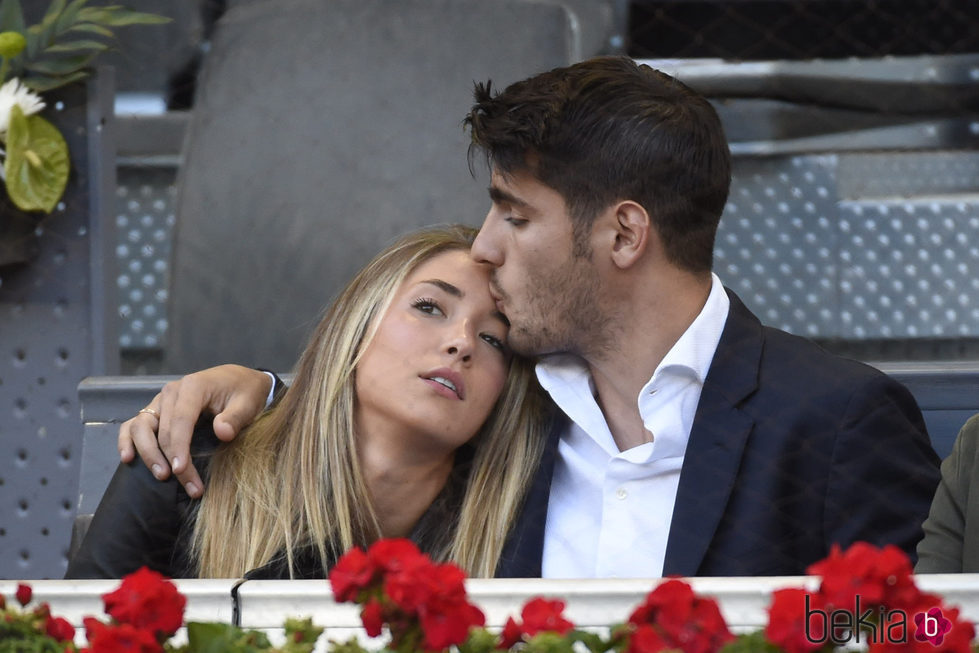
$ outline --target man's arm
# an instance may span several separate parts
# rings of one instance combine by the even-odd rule
[[[222,365],[191,374],[165,385],[146,408],[153,412],[141,412],[121,425],[117,443],[121,461],[125,463],[132,461],[137,453],[158,480],[164,480],[173,472],[191,498],[201,497],[203,485],[199,475],[190,458],[190,444],[195,425],[203,413],[214,414],[213,430],[221,441],[232,441],[243,427],[251,423],[266,407],[266,401],[272,389],[272,379],[265,372],[236,365]]]
[[[939,480],[939,459],[932,447],[919,409],[912,395],[904,386],[885,376],[879,376],[862,385],[852,397],[842,418],[833,457],[825,517],[825,531],[830,541],[846,544],[862,540],[878,545],[895,544],[916,560],[915,548],[922,535],[922,523],[926,517]]]

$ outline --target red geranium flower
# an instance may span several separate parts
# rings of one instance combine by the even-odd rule
[[[86,617],[84,623],[91,653],[161,653],[163,649],[153,634],[147,630],[123,623],[112,625],[108,625],[90,617]]]
[[[806,572],[823,577],[819,592],[828,608],[854,611],[858,595],[862,611],[883,605],[892,609],[906,609],[917,603],[920,592],[916,587],[912,575],[912,566],[906,554],[893,544],[878,548],[866,542],[857,542],[844,551],[834,544],[828,557],[810,566]]]
[[[772,604],[769,609],[769,621],[764,632],[769,641],[789,653],[808,653],[823,646],[827,639],[825,618],[807,619],[807,607],[810,612],[824,608],[820,597],[803,589],[792,588],[774,591]]]
[[[629,639],[629,643],[626,653],[658,653],[665,650],[675,648],[667,643],[660,635],[656,628],[648,624],[643,624],[638,626]]]
[[[399,538],[377,540],[368,550],[367,555],[371,563],[386,573],[398,573],[408,568],[423,564],[429,560],[410,539]]]
[[[441,651],[451,646],[462,644],[467,639],[469,631],[472,627],[485,625],[485,615],[477,608],[464,600],[460,602],[440,604],[436,609],[426,606],[420,613],[420,622],[424,635],[424,644],[427,651]]]
[[[541,632],[553,632],[562,635],[574,629],[574,624],[563,616],[565,602],[560,600],[551,600],[541,597],[535,597],[526,602],[521,611],[522,624],[517,624],[512,617],[508,618],[501,637],[501,647],[509,648],[525,637],[529,638]]]
[[[408,539],[387,539],[376,542],[366,552],[352,551],[341,558],[330,577],[337,601],[352,601],[364,605],[360,618],[369,636],[378,636],[386,622],[392,638],[391,647],[397,649],[404,644],[420,643],[427,650],[438,651],[466,641],[470,627],[486,623],[483,613],[468,602],[465,589],[465,573],[454,564],[435,564]]]
[[[47,635],[60,642],[69,642],[73,641],[75,634],[75,629],[67,620],[61,617],[49,617],[45,624],[45,631]]]
[[[362,623],[368,636],[375,637],[381,635],[383,623],[382,612],[382,607],[376,598],[371,598],[365,605],[361,612],[361,617]]]
[[[339,602],[353,601],[359,593],[370,585],[377,569],[371,563],[366,554],[360,548],[354,548],[343,555],[329,573],[329,578],[335,599]]]
[[[17,601],[25,608],[32,598],[32,591],[31,587],[25,584],[18,584],[15,594]]]
[[[629,618],[629,623],[636,628],[634,635],[643,624],[655,627],[657,636],[671,648],[679,649],[687,653],[708,653],[719,650],[725,643],[734,639],[725,622],[715,601],[711,599],[696,596],[689,584],[678,580],[669,580],[655,588]],[[652,639],[647,633],[644,637],[648,646]]]
[[[175,633],[183,623],[183,615],[186,599],[177,589],[174,584],[159,573],[145,567],[123,578],[120,587],[113,592],[103,595],[106,613],[113,617],[117,622],[148,630],[153,634],[169,636]]]
[[[414,558],[402,558],[386,570],[383,585],[385,594],[400,608],[410,614],[416,613],[420,607],[438,598],[454,600],[465,597],[464,579],[466,574],[453,564],[436,565],[420,553]]]

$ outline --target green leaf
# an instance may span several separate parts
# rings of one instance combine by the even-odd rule
[[[41,34],[40,26],[36,25],[28,27],[24,34],[27,41],[26,56],[28,60],[33,59],[42,46],[40,34]]]
[[[302,619],[290,618],[286,619],[284,626],[286,635],[286,642],[282,649],[283,653],[311,653],[317,640],[325,628],[314,626],[311,619],[307,617]]]
[[[60,34],[66,30],[77,21],[77,16],[80,10],[88,0],[72,0],[72,2],[65,7],[55,24],[55,32]]]
[[[55,77],[44,75],[33,75],[22,77],[21,81],[27,86],[37,93],[42,93],[86,78],[90,75],[91,71],[87,69],[65,75]]]
[[[192,622],[187,624],[188,648],[189,653],[220,653],[230,649],[233,642],[240,638],[242,633],[241,629],[229,624]]]
[[[330,639],[328,649],[331,653],[368,653],[366,649],[361,645],[355,637],[353,637],[344,642],[340,642]]]
[[[45,50],[45,54],[65,52],[75,52],[84,50],[101,52],[109,49],[109,45],[98,41],[90,40],[76,40],[74,41],[64,41],[50,47]]]
[[[97,54],[85,54],[87,55],[66,56],[62,56],[58,58],[33,62],[25,64],[24,68],[29,71],[53,76],[66,75],[86,67],[92,62]]]
[[[38,28],[38,34],[42,46],[47,45],[54,41],[55,33],[55,28],[60,12],[64,10],[65,0],[52,0],[52,3],[49,7],[47,12],[41,22],[37,25],[32,26],[28,29]]]
[[[117,5],[102,7],[85,7],[79,11],[78,17],[80,21],[90,22],[115,27],[136,24],[159,24],[171,22],[170,18],[154,14],[132,11]]]
[[[587,648],[590,653],[603,653],[610,649],[610,643],[605,641],[602,637],[597,634],[585,631],[575,630],[568,634],[572,642],[581,642]]]
[[[527,653],[573,653],[572,641],[570,639],[551,631],[545,631],[537,634],[532,637],[527,641],[523,650]]]
[[[15,31],[23,33],[25,30],[25,23],[20,0],[3,0],[0,3],[0,31]]]
[[[497,636],[483,628],[472,628],[469,633],[467,639],[458,647],[459,653],[492,653],[496,650]]]
[[[47,11],[42,19],[41,24],[54,23],[65,8],[66,0],[53,0],[49,6]]]
[[[114,35],[112,31],[100,25],[92,23],[79,23],[70,27],[66,32],[77,31],[98,34],[111,39]]]
[[[17,207],[26,211],[37,211],[52,212],[66,189],[70,164],[67,145],[59,130],[46,120],[37,115],[25,116],[19,105],[14,105],[11,110],[7,134],[7,157],[4,165],[8,195]]]
[[[228,624],[191,622],[187,624],[188,645],[186,649],[187,653],[256,653],[271,648],[271,644],[265,634],[254,630],[245,631],[238,627]]]
[[[768,641],[764,634],[764,629],[741,635],[721,648],[719,653],[784,653],[780,648]]]

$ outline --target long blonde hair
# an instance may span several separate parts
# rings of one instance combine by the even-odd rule
[[[200,577],[237,577],[285,553],[291,576],[295,573],[295,554],[301,547],[317,550],[323,568],[352,546],[367,546],[381,535],[357,455],[354,430],[355,368],[400,284],[418,265],[443,252],[470,248],[477,230],[459,225],[423,229],[404,237],[375,257],[346,287],[322,319],[300,359],[293,384],[277,406],[268,411],[233,442],[218,448],[210,462],[208,486],[193,530],[192,551]],[[474,439],[475,452],[455,532],[446,550],[431,552],[436,559],[452,559],[472,576],[492,577],[508,530],[520,507],[544,445],[544,402],[529,361],[514,357],[503,391],[486,422]]]

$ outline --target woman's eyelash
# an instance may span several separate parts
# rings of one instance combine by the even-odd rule
[[[442,311],[441,307],[437,301],[431,298],[426,298],[422,297],[414,300],[412,306],[423,313],[432,314],[441,313]]]
[[[503,352],[506,352],[506,347],[503,342],[503,341],[496,337],[491,334],[482,334],[483,340],[487,342],[487,343]]]

